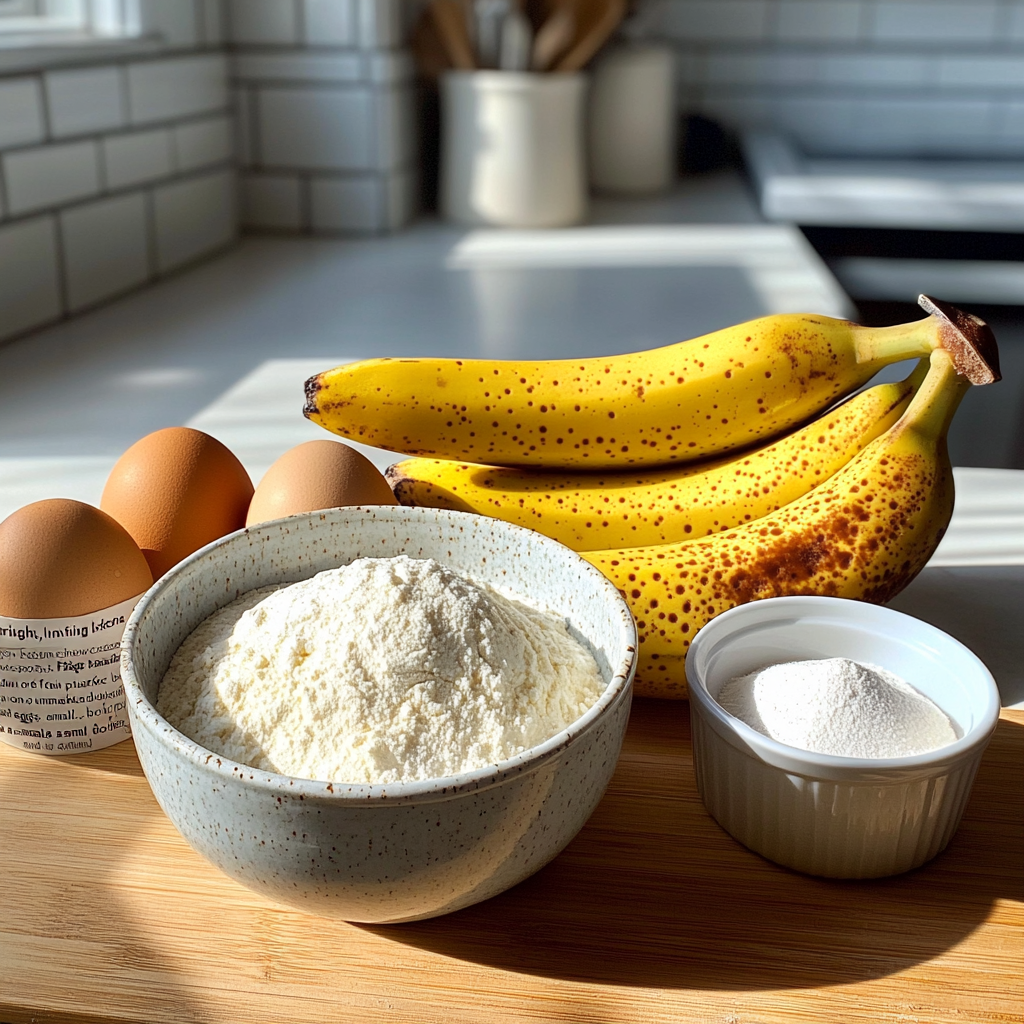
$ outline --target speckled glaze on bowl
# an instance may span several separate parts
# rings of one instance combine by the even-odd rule
[[[126,626],[122,648],[122,672],[133,735],[142,766],[161,807],[191,846],[233,878],[270,898],[318,915],[374,923],[418,920],[452,912],[498,894],[533,874],[562,850],[592,814],[614,772],[629,715],[637,642],[633,619],[617,588],[569,548],[531,531],[481,516],[433,509],[383,506],[329,510],[260,524],[216,541],[175,567],[144,596]],[[566,730],[506,762],[443,779],[388,785],[360,785],[304,780],[256,770],[210,752],[173,728],[154,708],[160,683],[177,647],[201,620],[256,586],[299,581],[362,556],[432,558],[541,602],[565,616],[572,632],[592,650],[607,685],[597,702]]]

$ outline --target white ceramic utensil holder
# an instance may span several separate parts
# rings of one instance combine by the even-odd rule
[[[634,45],[609,50],[597,63],[592,74],[587,124],[590,183],[595,190],[626,195],[654,194],[668,190],[675,177],[676,145],[676,117],[672,52],[667,47]]]
[[[446,218],[465,225],[535,228],[568,226],[580,222],[586,214],[587,194],[584,124],[587,77],[583,74],[546,74],[497,71],[447,72],[442,81],[441,211]]]

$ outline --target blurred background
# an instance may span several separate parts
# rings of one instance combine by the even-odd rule
[[[969,394],[949,439],[955,466],[1024,467],[1024,0],[389,0],[0,0],[0,482],[5,514],[59,476],[69,496],[85,498],[123,449],[151,429],[188,421],[232,443],[256,477],[288,445],[317,434],[300,416],[303,377],[346,359],[388,354],[568,357],[663,345],[770,312],[819,312],[880,325],[919,319],[916,296],[923,291],[963,306],[991,322],[1000,344],[1004,381]]]

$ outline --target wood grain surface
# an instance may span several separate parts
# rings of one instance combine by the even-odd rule
[[[1024,995],[1024,712],[1005,710],[975,785],[967,814],[949,848],[929,865],[902,877],[873,882],[834,882],[805,877],[775,866],[739,846],[708,817],[695,790],[686,704],[638,700],[617,774],[591,821],[562,855],[537,875],[500,897],[448,917],[411,925],[368,927],[323,920],[272,904],[227,878],[187,848],[154,801],[130,741],[94,754],[48,759],[0,745],[0,1022],[289,1022],[667,1022],[862,1022],[986,1024],[1021,1020]]]

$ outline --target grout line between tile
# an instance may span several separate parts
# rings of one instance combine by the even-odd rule
[[[200,49],[205,49],[208,45],[208,41],[206,37],[206,13],[204,0],[192,0],[193,6],[193,16],[196,29],[196,46]]]
[[[126,63],[123,63],[118,66],[118,78],[122,101],[123,109],[123,127],[127,128],[133,125],[133,115],[129,84],[129,69]]]
[[[105,140],[103,137],[98,137],[93,140],[94,142],[96,156],[97,174],[100,194],[105,194],[108,189],[108,177],[107,158]]]
[[[5,225],[9,220],[9,203],[7,193],[5,163],[2,152],[0,154],[0,225]]]
[[[70,309],[69,290],[67,278],[67,256],[65,247],[63,227],[60,211],[54,211],[49,214],[53,227],[56,255],[56,263],[58,286],[61,310],[61,319],[71,316]]]
[[[299,229],[300,233],[312,233],[313,228],[312,207],[312,175],[308,172],[298,175],[298,181],[299,185],[300,219]]]
[[[87,206],[92,203],[111,198],[121,197],[149,189],[156,189],[235,169],[231,159],[222,159],[180,172],[173,172],[165,177],[143,182],[136,182],[126,185],[108,189],[63,203],[51,206],[36,207],[0,221],[0,227],[22,222],[48,215],[53,216]]]
[[[223,107],[185,114],[173,118],[147,122],[140,124],[128,124],[90,131],[40,142],[13,145],[0,150],[0,155],[81,143],[96,140],[142,134],[150,131],[173,130],[178,127],[233,116],[231,105]]]
[[[44,141],[49,142],[54,141],[51,113],[49,107],[48,91],[46,88],[45,77],[42,71],[32,76],[36,80],[40,99],[40,109],[42,122]]]
[[[259,88],[252,88],[248,91],[248,101],[246,107],[249,118],[249,157],[252,168],[259,170],[262,166],[262,143],[260,127],[260,105],[261,97]]]
[[[147,241],[147,282],[153,282],[158,276],[158,257],[154,186],[143,189],[145,208],[145,218]]]

